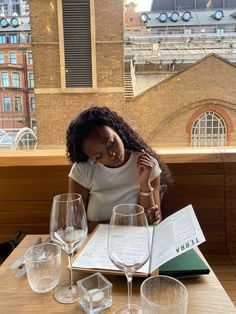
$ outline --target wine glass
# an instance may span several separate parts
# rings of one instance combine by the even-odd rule
[[[148,225],[144,209],[142,206],[135,204],[121,204],[114,207],[112,216],[110,222],[108,237],[108,251],[111,261],[121,270],[125,273],[127,279],[128,289],[128,304],[120,307],[113,313],[133,313],[131,314],[141,313],[141,307],[132,303],[132,281],[133,273],[144,265],[150,257],[150,246]]]
[[[57,287],[54,293],[55,298],[58,302],[67,304],[74,303],[78,301],[79,297],[77,289],[75,285],[73,285],[72,264],[72,256],[75,249],[79,243],[81,244],[87,235],[87,221],[86,214],[83,203],[81,195],[74,193],[63,193],[65,194],[56,195],[53,199],[50,221],[50,231],[51,239],[56,243],[60,245],[62,249],[67,253],[70,271],[70,284],[61,285]]]

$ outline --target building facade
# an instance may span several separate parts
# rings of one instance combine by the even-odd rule
[[[36,125],[35,113],[36,105],[35,107],[34,86],[33,62],[29,21],[29,17],[8,16],[10,17],[2,17],[0,20],[0,128],[6,129],[28,127],[35,129]]]
[[[235,84],[236,44],[236,18],[235,14],[236,2],[222,1],[157,1],[153,0],[151,12],[136,12],[133,3],[127,4],[126,15],[126,44],[125,49],[126,71],[130,71],[127,63],[132,65],[134,83],[134,99],[126,99],[127,108],[137,107],[139,114],[145,107],[149,111],[141,115],[138,121],[131,109],[128,117],[137,123],[139,129],[141,125],[146,125],[144,132],[146,139],[155,146],[185,146],[202,147],[235,145],[236,141],[235,132],[235,92],[232,84]],[[154,114],[156,126],[152,125],[152,114]],[[142,26],[138,25],[138,19]],[[144,25],[146,29],[146,35],[144,31]]]
[[[150,22],[155,22],[155,28],[158,30],[160,12],[142,12],[130,22],[136,27],[148,30],[147,34],[125,33],[125,52],[123,32],[124,19],[123,15],[124,5],[123,1],[108,1],[84,0],[80,2],[84,7],[72,7],[70,0],[52,1],[43,1],[31,0],[30,4],[33,45],[33,52],[35,63],[35,92],[37,104],[37,117],[39,145],[43,147],[64,146],[66,130],[71,119],[82,110],[93,105],[108,106],[123,116],[153,147],[178,146],[224,146],[236,144],[236,111],[235,92],[236,76],[234,63],[231,59],[214,52],[214,48],[222,47],[220,40],[227,45],[227,52],[232,51],[231,57],[235,55],[235,32],[230,32],[231,47],[224,40],[221,32],[210,33],[210,50],[198,45],[208,41],[201,37],[201,32],[195,33],[195,39],[189,41],[190,33],[154,34],[150,33]],[[136,83],[132,85],[136,92],[128,99],[124,100],[124,78],[127,71]],[[182,53],[172,41],[177,38],[184,44],[186,54],[182,56],[181,65],[178,58],[169,58],[169,54],[164,60],[164,53]],[[183,18],[178,22],[170,21],[171,14],[168,13],[168,22],[178,28]],[[211,22],[218,23],[214,17],[209,16],[209,11],[203,12]],[[141,17],[142,13],[147,13],[148,21]],[[227,15],[227,19],[234,23],[235,18]],[[197,14],[194,8],[191,16]],[[197,38],[203,39],[197,45]],[[150,52],[153,60],[148,59]],[[204,51],[200,55],[196,50]],[[136,6],[132,5],[133,14]],[[84,16],[82,28],[81,22]]]
[[[105,105],[124,115],[124,85],[123,81],[124,69],[124,43],[123,39],[124,11],[124,5],[123,1],[112,0],[96,1],[83,0],[76,2],[69,0],[52,1],[42,0],[30,0],[31,29],[33,42],[33,47],[35,83],[35,94],[37,106],[37,125],[39,146],[44,147],[64,146],[65,140],[65,133],[69,123],[80,111],[90,106],[99,105]]]

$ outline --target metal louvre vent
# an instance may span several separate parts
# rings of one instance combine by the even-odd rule
[[[91,40],[90,17],[90,0],[63,0],[62,4],[63,8],[64,43],[65,63],[65,67],[66,87],[92,87],[92,71],[91,48]]]

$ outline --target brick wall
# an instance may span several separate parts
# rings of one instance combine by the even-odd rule
[[[95,105],[108,106],[123,116],[123,110],[121,106],[123,99],[123,94],[93,93],[95,94],[80,94],[79,96],[76,94],[56,94],[52,95],[48,94],[43,94],[37,95],[37,123],[40,129],[38,133],[40,146],[42,148],[52,148],[64,145],[66,130],[70,121],[81,111],[87,108],[87,107]]]
[[[65,131],[70,120],[83,109],[93,105],[106,105],[119,112],[152,146],[190,146],[190,133],[189,122],[196,111],[209,105],[218,106],[218,111],[225,112],[225,116],[230,116],[232,128],[228,137],[228,145],[236,145],[236,136],[235,132],[236,120],[235,108],[236,104],[236,68],[222,59],[212,55],[180,73],[154,86],[132,100],[124,102],[124,96],[122,91],[123,85],[124,63],[123,28],[124,5],[123,0],[94,0],[95,14],[96,58],[97,82],[98,90],[88,93],[66,93],[61,89],[60,72],[57,1],[37,0],[30,0],[33,47],[33,53],[35,68],[35,80],[39,145],[51,147],[55,145],[64,145]]]
[[[155,146],[190,146],[190,135],[188,132],[187,126],[192,116],[198,109],[211,104],[218,107],[219,112],[225,112],[225,118],[228,128],[231,133],[229,145],[236,145],[236,135],[235,131],[236,127],[236,68],[232,65],[218,57],[211,55],[188,69],[176,75],[153,87],[131,101],[126,101],[126,117],[131,123],[143,136],[148,142]],[[229,115],[231,122],[227,121]],[[229,127],[232,121],[232,128]]]
[[[65,92],[61,87],[60,56],[59,39],[58,24],[58,15],[57,0],[50,1],[46,0],[30,0],[31,26],[34,63],[35,83],[35,90],[37,106],[37,123],[39,143],[39,147],[44,147],[63,146],[65,142],[65,132],[70,120],[82,110],[90,106],[97,105],[105,105],[110,107],[123,115],[124,107],[123,81],[124,69],[124,51],[123,34],[124,0],[94,0],[95,16],[96,58],[97,82],[98,90],[87,92],[76,92],[70,93],[68,88]],[[103,91],[98,89],[103,87]]]

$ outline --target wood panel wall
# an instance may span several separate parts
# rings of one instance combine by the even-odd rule
[[[207,240],[200,248],[207,253],[236,255],[236,150],[232,152],[218,151],[190,152],[182,151],[160,152],[165,160],[173,173],[174,183],[163,198],[162,209],[164,217],[189,204],[193,206]],[[24,234],[33,234],[48,233],[51,204],[53,196],[67,191],[68,181],[68,174],[70,166],[62,152],[47,152],[34,153],[6,153],[0,155],[0,242],[8,239],[18,230],[22,230]]]

